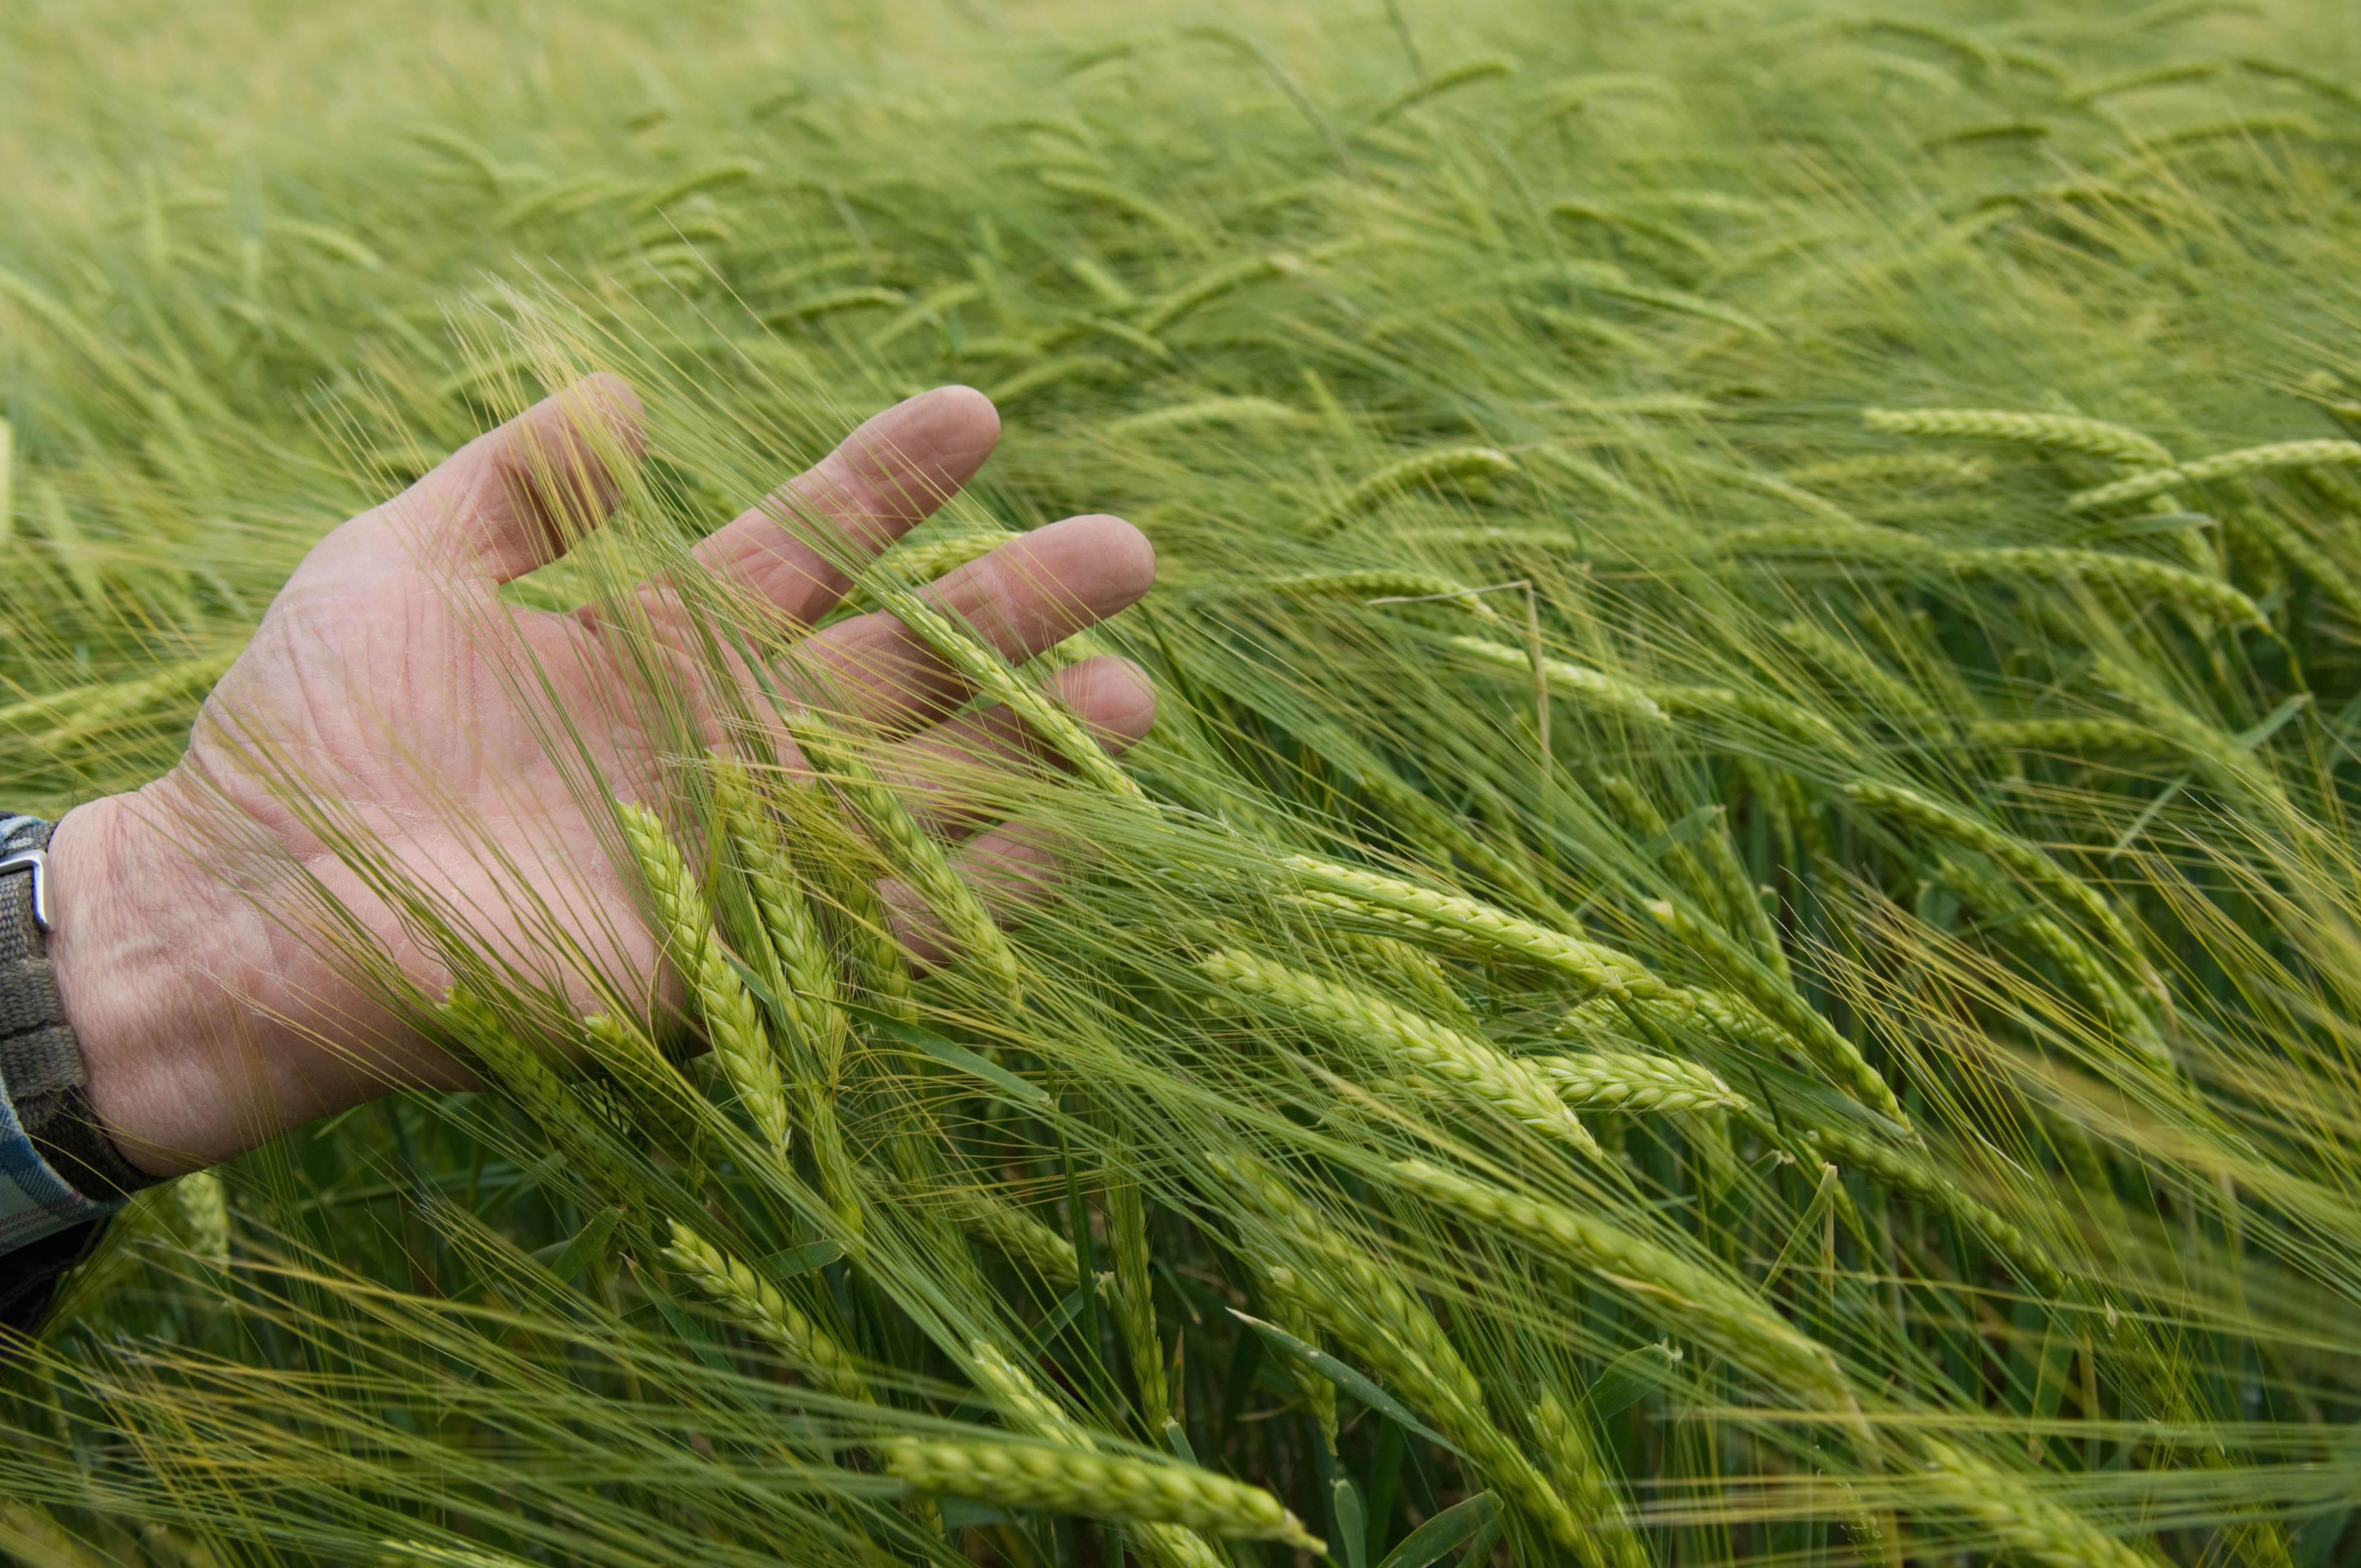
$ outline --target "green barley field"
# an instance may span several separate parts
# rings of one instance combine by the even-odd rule
[[[2361,1563],[2361,13],[2326,0],[1345,0],[1269,5],[543,0],[10,0],[0,11],[0,805],[52,813],[159,774],[305,549],[478,433],[594,371],[622,377],[644,406],[644,445],[584,430],[613,510],[458,620],[620,888],[582,940],[456,796],[434,827],[489,894],[454,898],[378,813],[291,748],[245,747],[252,787],[311,825],[317,861],[198,835],[188,850],[477,1074],[479,1090],[396,1094],[137,1198],[0,1386],[0,1548],[29,1564],[1148,1568]],[[997,707],[1002,766],[951,747],[913,784],[893,708],[793,673],[787,628],[688,549],[884,407],[954,381],[997,405],[1002,444],[968,489],[873,562],[799,512],[776,515],[856,582],[829,620],[890,610],[950,673],[934,707]],[[1068,514],[1110,511],[1153,543],[1159,586],[1100,628],[1017,649],[916,589]],[[1154,729],[1111,762],[1066,698],[1119,655],[1155,682]],[[519,626],[595,624],[629,675],[573,701]],[[1065,879],[1055,894],[975,880],[978,824],[1007,818]],[[349,917],[356,888],[395,913],[432,985]],[[594,737],[628,719],[652,744],[624,777]]]

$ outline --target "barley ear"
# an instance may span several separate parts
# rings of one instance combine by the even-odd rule
[[[1664,900],[1649,905],[1649,912],[1682,942],[1718,965],[1726,979],[1793,1036],[1804,1054],[1823,1070],[1837,1086],[1863,1105],[1907,1127],[1908,1119],[1888,1083],[1865,1061],[1855,1044],[1838,1032],[1822,1014],[1806,1004],[1789,985],[1760,971],[1761,960],[1740,952],[1728,938]]]
[[[1021,968],[1017,956],[974,889],[954,872],[943,846],[923,829],[902,801],[879,777],[851,744],[817,714],[807,710],[788,718],[787,725],[808,764],[834,786],[899,874],[925,903],[961,954],[986,972],[1012,999],[1021,992]]]
[[[189,1172],[172,1182],[169,1190],[180,1215],[189,1255],[217,1266],[226,1266],[229,1258],[232,1223],[226,1187],[219,1174],[210,1169]]]
[[[916,593],[897,587],[881,586],[879,600],[917,637],[930,646],[990,700],[1003,704],[1030,729],[1051,743],[1082,777],[1119,798],[1140,801],[1145,798],[1138,785],[1112,761],[1105,750],[1073,714],[1038,686],[1014,673],[999,654]]]
[[[516,1033],[506,1018],[466,986],[454,985],[435,1010],[438,1016],[489,1074],[607,1196],[627,1203],[638,1196],[641,1184],[618,1165],[609,1148],[609,1140],[597,1117],[548,1064]]]
[[[790,1136],[785,1091],[780,1069],[753,997],[726,958],[702,893],[686,860],[657,817],[642,806],[618,802],[617,811],[647,892],[659,941],[686,981],[705,1024],[719,1064],[772,1147],[785,1148]]]
[[[1554,1394],[1544,1389],[1531,1411],[1534,1431],[1554,1483],[1587,1524],[1585,1557],[1605,1568],[1649,1568],[1653,1557],[1633,1530],[1623,1498],[1577,1417],[1569,1414]]]
[[[1115,1310],[1139,1397],[1141,1419],[1149,1432],[1159,1432],[1172,1415],[1161,1342],[1153,1299],[1146,1207],[1137,1181],[1113,1177],[1106,1185],[1107,1220],[1115,1266]]]
[[[744,1262],[725,1252],[675,1220],[669,1225],[669,1241],[661,1255],[736,1321],[813,1375],[829,1391],[848,1399],[874,1402],[874,1396],[856,1365],[836,1342]]]
[[[1511,1117],[1544,1137],[1570,1145],[1592,1157],[1601,1157],[1596,1143],[1543,1078],[1521,1060],[1505,1055],[1487,1041],[1428,1020],[1384,999],[1238,950],[1225,949],[1201,961],[1200,970],[1232,994],[1257,999],[1339,1038],[1372,1049],[1389,1066],[1424,1076]]]
[[[990,1441],[897,1439],[880,1445],[885,1472],[908,1483],[917,1492],[968,1497],[1017,1509],[1037,1508],[1141,1524],[1172,1526],[1218,1538],[1278,1541],[1311,1552],[1325,1548],[1268,1492],[1191,1465],[1068,1448]]]

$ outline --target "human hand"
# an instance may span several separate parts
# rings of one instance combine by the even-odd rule
[[[406,1084],[458,1085],[465,1071],[372,1000],[313,937],[286,880],[235,889],[191,855],[189,839],[223,820],[317,880],[423,991],[439,992],[448,976],[330,841],[338,837],[257,764],[287,769],[408,881],[469,912],[494,947],[527,951],[521,901],[566,923],[574,944],[652,973],[657,959],[628,887],[546,744],[549,709],[592,718],[578,732],[610,788],[653,798],[662,747],[614,698],[639,668],[598,615],[517,609],[498,600],[498,586],[546,562],[616,502],[616,466],[636,461],[642,441],[639,402],[620,379],[591,377],[472,443],[402,494],[338,527],[305,557],[205,705],[182,761],[154,784],[70,812],[50,840],[51,955],[65,1012],[84,1052],[92,1106],[133,1164],[159,1176],[226,1158],[286,1129]],[[842,573],[774,520],[790,511],[839,532],[844,560],[873,557],[972,477],[998,439],[998,416],[979,392],[942,387],[877,414],[817,466],[701,542],[695,562],[766,600],[791,629],[817,622],[851,585]],[[1020,660],[1139,599],[1154,578],[1153,549],[1121,519],[1084,515],[1038,529],[944,576],[925,595]],[[882,611],[802,638],[781,663],[896,739],[891,773],[918,781],[950,760],[1012,756],[1024,738],[1005,710],[950,718],[971,693],[960,676]],[[1147,733],[1155,707],[1145,675],[1127,661],[1100,657],[1059,672],[1057,695],[1115,751]],[[1051,848],[1017,827],[950,822],[965,875],[986,881],[1049,875]],[[522,701],[511,676],[525,666],[545,673],[539,708]],[[667,593],[653,584],[642,596],[661,616]]]

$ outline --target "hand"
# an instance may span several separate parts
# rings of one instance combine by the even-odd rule
[[[167,776],[138,791],[74,809],[50,843],[54,972],[88,1066],[91,1104],[132,1163],[159,1176],[226,1158],[286,1129],[406,1084],[457,1085],[465,1071],[368,998],[319,948],[287,877],[235,889],[190,853],[226,822],[317,880],[428,992],[448,976],[254,763],[262,755],[289,764],[413,883],[434,889],[511,952],[533,947],[512,913],[518,889],[568,923],[567,938],[651,973],[657,960],[634,900],[504,674],[537,664],[552,683],[544,701],[585,719],[581,731],[609,785],[628,795],[654,796],[657,740],[616,718],[635,665],[597,616],[515,609],[498,601],[497,586],[542,565],[615,501],[614,466],[636,460],[642,440],[638,400],[619,378],[594,376],[470,444],[401,496],[343,524],[306,555],[205,706],[188,752]],[[854,560],[876,554],[973,475],[997,441],[998,416],[979,392],[943,387],[881,412],[782,494],[796,514],[837,529]],[[1081,516],[1039,529],[943,577],[926,593],[1016,659],[1036,653],[1140,598],[1154,579],[1154,553],[1139,532],[1114,517]],[[888,614],[853,617],[801,640],[782,666],[802,666],[897,739],[896,775],[923,780],[930,758],[1008,756],[1024,740],[1005,711],[949,718],[970,693],[953,672]],[[744,512],[697,546],[696,563],[759,594],[795,629],[818,620],[850,586],[843,575],[772,519],[789,512],[777,503]],[[1155,699],[1137,666],[1102,657],[1060,671],[1058,696],[1115,750],[1148,729]],[[955,856],[982,881],[1048,870],[1049,846],[1006,824],[972,832]],[[521,883],[487,866],[505,857]]]

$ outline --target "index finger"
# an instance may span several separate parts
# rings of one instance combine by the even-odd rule
[[[761,595],[793,620],[808,623],[827,612],[851,584],[845,568],[861,566],[939,507],[978,470],[997,442],[1000,421],[990,400],[971,387],[946,385],[902,401],[864,422],[822,461],[701,542],[692,554],[701,565]]]

